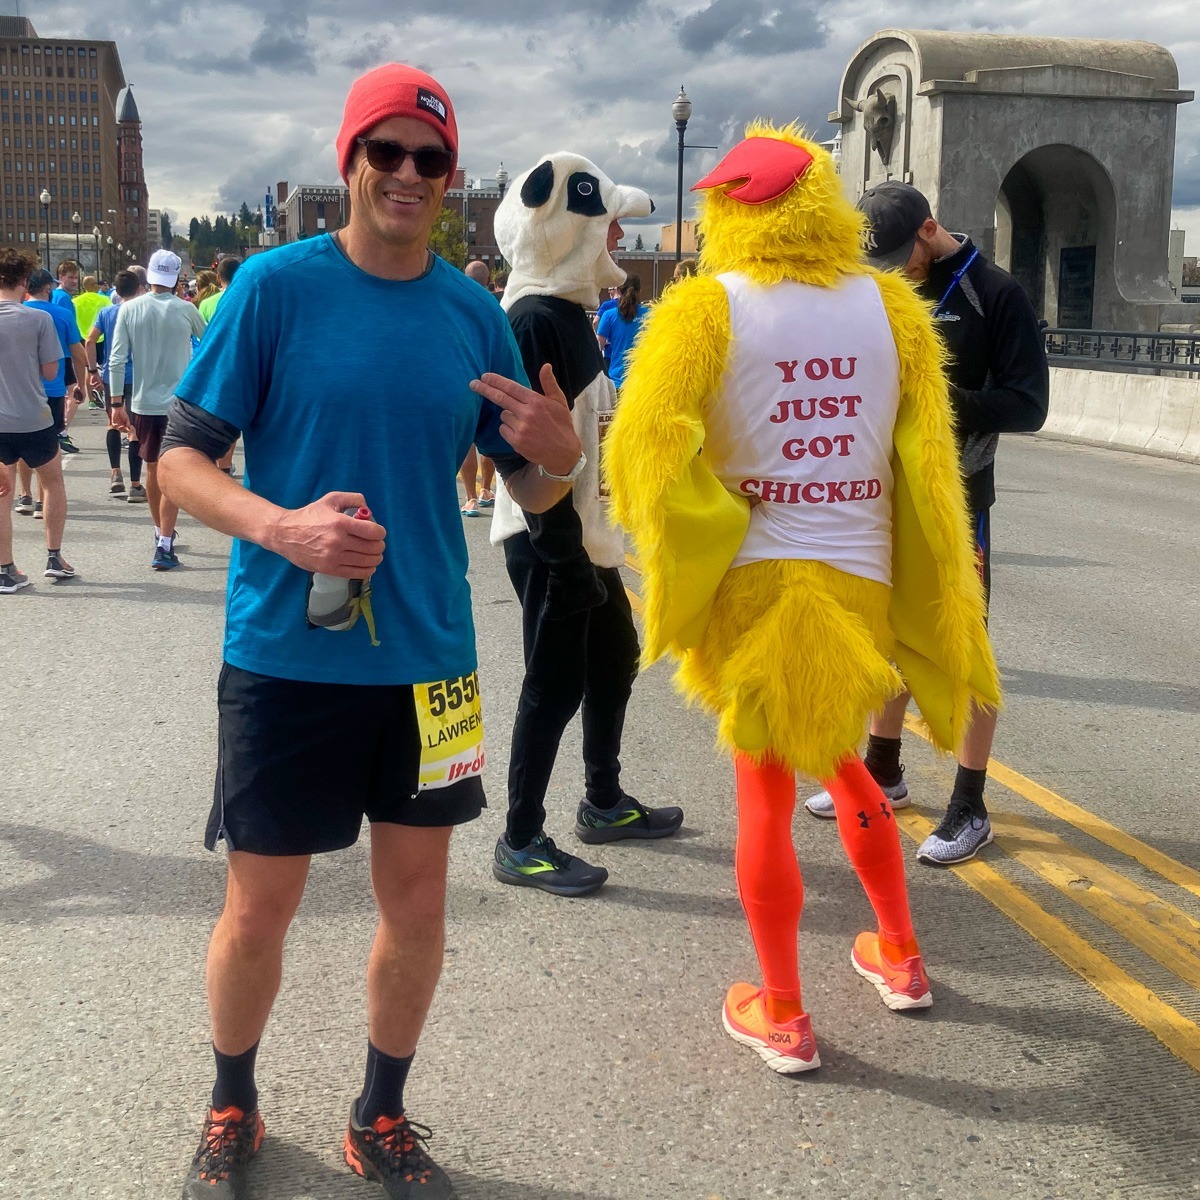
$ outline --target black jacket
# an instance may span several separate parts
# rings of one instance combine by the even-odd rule
[[[1041,332],[1032,304],[1016,279],[978,254],[952,290],[952,280],[976,250],[970,239],[960,237],[961,247],[954,255],[934,263],[918,291],[935,304],[940,304],[936,322],[953,358],[949,373],[958,440],[969,502],[974,511],[988,508],[995,502],[994,461],[999,433],[1036,431],[1042,427],[1048,413],[1049,379]]]

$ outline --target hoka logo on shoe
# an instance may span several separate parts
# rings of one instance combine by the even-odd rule
[[[784,1033],[773,1031],[769,1033],[769,1041],[779,1045],[790,1046],[794,1044],[795,1035],[788,1033]]]

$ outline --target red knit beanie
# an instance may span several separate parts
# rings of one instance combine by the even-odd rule
[[[348,182],[349,167],[356,147],[356,139],[381,122],[394,117],[408,117],[423,121],[439,134],[454,157],[448,177],[452,181],[457,164],[458,134],[453,107],[444,89],[428,74],[405,64],[393,63],[377,68],[358,78],[352,85],[346,101],[343,120],[336,142],[340,175]]]

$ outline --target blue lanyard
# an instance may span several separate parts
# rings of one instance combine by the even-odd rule
[[[979,252],[976,247],[963,266],[956,272],[937,305],[933,314],[935,319],[940,317],[945,308],[947,302],[965,274],[978,256]]]

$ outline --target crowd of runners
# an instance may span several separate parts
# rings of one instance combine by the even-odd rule
[[[228,848],[226,902],[212,935],[206,972],[216,1079],[183,1196],[224,1200],[245,1195],[247,1166],[265,1137],[255,1078],[258,1049],[281,979],[284,939],[304,893],[311,856],[354,844],[367,817],[379,924],[368,966],[365,1084],[350,1110],[343,1151],[348,1167],[395,1197],[447,1198],[455,1192],[405,1108],[404,1087],[442,966],[447,857],[452,830],[484,808],[483,714],[461,517],[487,510],[523,615],[525,676],[512,727],[506,827],[493,856],[497,881],[577,897],[603,887],[608,872],[559,847],[547,831],[548,784],[565,726],[582,709],[584,785],[572,832],[584,844],[671,837],[684,823],[681,807],[646,807],[623,788],[619,756],[627,703],[639,668],[639,639],[621,577],[626,542],[601,497],[600,430],[617,410],[612,443],[614,504],[648,556],[647,639],[685,657],[685,684],[721,717],[721,737],[738,762],[738,882],[765,982],[733,986],[722,1013],[726,1030],[783,1074],[820,1066],[795,962],[802,887],[789,832],[797,761],[752,690],[760,666],[744,649],[778,617],[777,602],[824,605],[825,629],[848,646],[779,711],[852,678],[855,654],[874,670],[873,717],[864,761],[841,752],[811,770],[827,786],[805,808],[835,821],[880,923],[855,943],[852,961],[892,1010],[929,1006],[933,994],[911,924],[892,811],[909,803],[899,741],[911,684],[921,704],[965,666],[943,666],[940,625],[911,660],[887,630],[892,538],[912,540],[911,507],[941,565],[918,582],[934,607],[957,590],[977,671],[929,721],[954,729],[960,768],[945,818],[918,853],[929,866],[965,862],[992,839],[983,794],[996,714],[982,617],[990,582],[989,524],[997,434],[1040,427],[1047,408],[1047,374],[1033,311],[1018,285],[965,239],[944,230],[914,187],[885,183],[858,206],[821,192],[821,218],[840,228],[841,261],[754,274],[789,237],[781,218],[754,269],[737,265],[753,231],[722,242],[718,217],[747,222],[833,170],[818,148],[786,130],[748,138],[707,181],[710,245],[661,306],[647,306],[611,260],[625,220],[650,215],[650,200],[574,154],[547,155],[515,182],[497,214],[497,234],[513,272],[499,294],[478,269],[460,273],[428,249],[460,143],[452,100],[430,75],[393,63],[352,84],[335,148],[353,203],[345,228],[241,262],[228,258],[185,300],[177,255],[162,249],[103,288],[64,261],[55,278],[15,248],[0,253],[0,594],[29,585],[13,558],[13,514],[45,522],[46,576],[59,582],[76,574],[63,549],[68,507],[61,463],[75,411],[90,400],[106,409],[110,497],[147,506],[155,529],[150,568],[172,570],[179,509],[232,538],[215,790],[204,842]],[[863,479],[829,483],[819,465],[859,437],[872,455]],[[392,363],[396,387],[353,386],[356,364]],[[791,314],[801,314],[822,352],[788,356]],[[933,483],[911,474],[911,455],[955,491],[939,505]],[[810,649],[800,635],[782,643],[771,671]],[[804,426],[777,458],[777,427]],[[242,439],[248,487],[231,469]],[[830,714],[814,713],[804,736],[821,734]],[[719,563],[713,551],[733,530],[733,551]],[[762,608],[752,587],[773,571]]]

